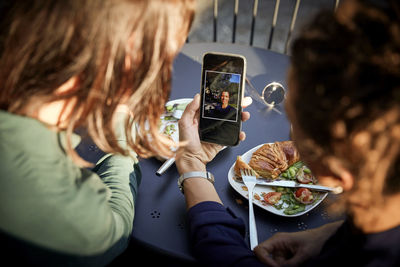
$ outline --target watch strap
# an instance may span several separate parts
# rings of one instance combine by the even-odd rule
[[[179,177],[178,182],[178,186],[182,193],[183,193],[183,183],[185,179],[192,178],[202,178],[206,179],[213,184],[214,184],[214,178],[213,174],[207,171],[206,172],[202,171],[195,171],[191,172],[188,172],[184,173]]]

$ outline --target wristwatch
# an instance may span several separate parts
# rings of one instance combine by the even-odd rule
[[[183,193],[183,183],[185,179],[192,178],[202,178],[206,179],[213,184],[214,184],[214,178],[213,174],[207,171],[208,172],[198,171],[193,171],[195,172],[190,172],[184,173],[180,176],[177,183],[178,183],[178,186],[181,192]]]

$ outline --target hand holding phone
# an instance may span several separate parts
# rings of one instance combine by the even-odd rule
[[[201,87],[201,98],[200,113],[199,132],[200,140],[207,142],[228,146],[234,146],[238,144],[240,140],[242,104],[246,67],[246,61],[243,56],[231,54],[211,53],[206,53],[203,57]]]
[[[205,165],[214,158],[219,151],[223,149],[223,146],[211,143],[204,142],[200,142],[198,131],[199,122],[197,119],[200,106],[200,95],[198,94],[194,97],[192,102],[188,104],[179,122],[179,137],[180,141],[186,143],[185,145],[179,147],[176,158],[176,163],[179,173],[194,171],[205,170]],[[244,108],[252,103],[251,97],[247,97],[242,100],[243,108]],[[250,118],[250,112],[243,111],[241,121],[244,122]],[[241,132],[239,136],[241,142],[246,138],[245,132]]]

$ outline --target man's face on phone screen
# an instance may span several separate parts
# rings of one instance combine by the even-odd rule
[[[225,107],[228,105],[229,101],[229,93],[227,91],[223,91],[225,92],[222,92],[221,97],[222,106]]]

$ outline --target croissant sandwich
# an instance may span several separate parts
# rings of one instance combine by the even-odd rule
[[[266,144],[261,147],[256,151],[254,152],[250,161],[248,165],[263,177],[275,179],[276,178],[291,165],[299,160],[299,154],[297,150],[292,141],[286,141],[282,142],[277,142],[270,144]]]
[[[234,169],[235,177],[237,180],[241,180],[241,174],[240,170],[246,169],[251,170],[253,169],[245,162],[243,160],[241,157],[242,156],[237,156],[237,159],[235,163]],[[257,178],[261,176],[256,173],[256,176]]]
[[[297,149],[296,148],[293,141],[285,141],[281,142],[276,142],[277,146],[278,145],[285,155],[287,161],[287,165],[290,166],[299,161],[300,160],[300,156]]]
[[[299,154],[297,150],[292,141],[285,141],[281,142],[277,142],[268,144],[265,144],[255,151],[252,156],[250,160],[249,164],[245,163],[239,155],[237,159],[234,168],[236,177],[239,178],[241,177],[240,173],[240,169],[252,169],[257,173],[257,177],[271,178],[274,179],[276,178],[291,165],[300,160]]]

